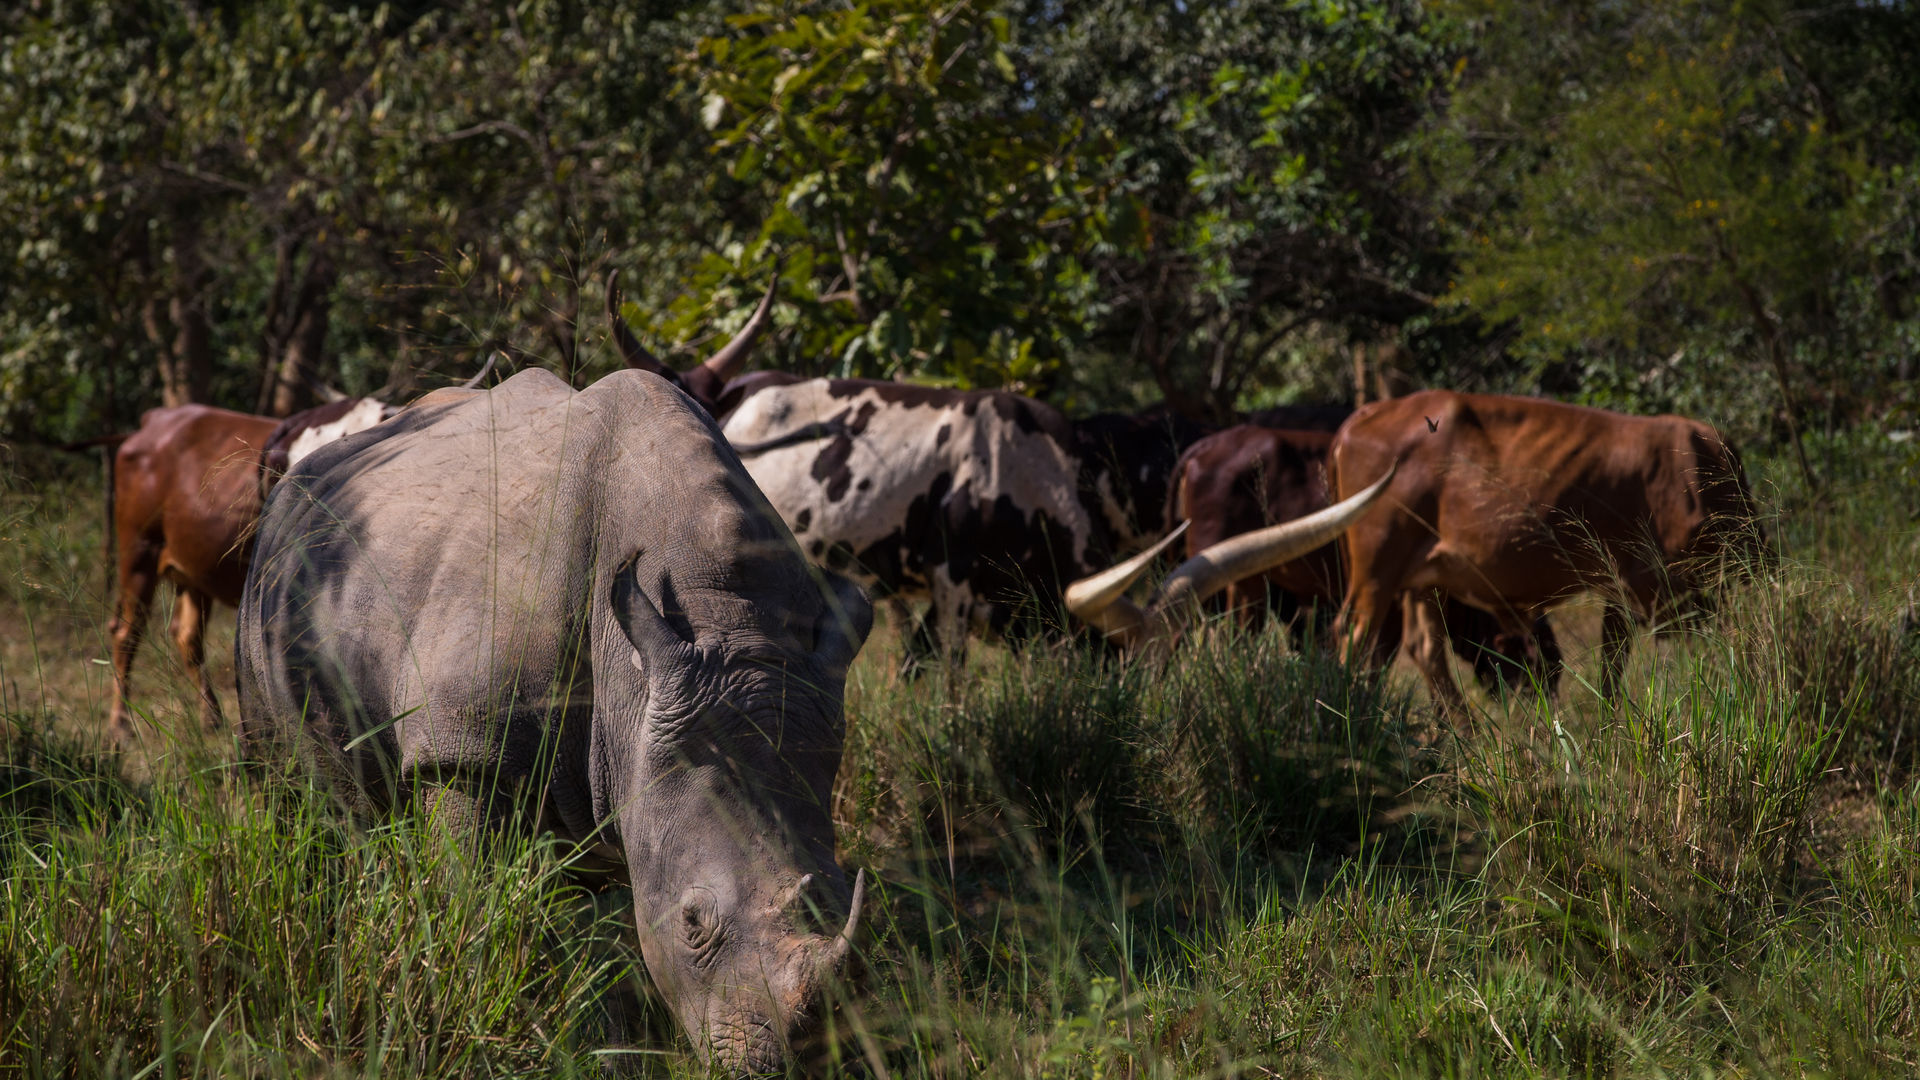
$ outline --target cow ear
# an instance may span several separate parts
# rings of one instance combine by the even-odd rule
[[[848,578],[830,571],[822,571],[828,608],[817,618],[815,626],[815,654],[830,671],[843,672],[850,666],[870,632],[873,618],[872,606],[863,590]]]
[[[621,565],[614,578],[611,599],[613,612],[629,642],[639,655],[649,680],[659,673],[692,663],[694,647],[679,635],[639,585],[636,570],[638,553]]]

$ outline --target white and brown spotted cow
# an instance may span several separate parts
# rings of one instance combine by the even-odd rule
[[[1115,537],[1114,485],[1100,483],[1099,466],[1078,453],[1075,427],[1053,407],[1019,395],[992,391],[960,391],[867,380],[815,379],[758,390],[726,418],[724,430],[753,476],[813,561],[852,575],[904,614],[906,602],[926,599],[930,609],[908,643],[912,659],[939,648],[957,660],[971,630],[1018,640],[1040,629],[1063,627],[1063,585],[1111,562],[1129,537]]]

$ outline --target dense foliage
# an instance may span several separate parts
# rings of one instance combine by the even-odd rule
[[[758,362],[799,370],[1011,386],[1075,405],[1168,401],[1211,417],[1268,401],[1431,384],[1544,392],[1633,409],[1682,408],[1763,440],[1909,408],[1920,278],[1920,78],[1910,64],[1920,26],[1910,3],[1831,5],[1794,0],[1548,5],[1501,0],[1188,0],[907,0],[695,3],[472,0],[445,4],[288,0],[202,2],[27,0],[0,14],[0,251],[0,420],[12,437],[69,440],[127,426],[149,404],[196,400],[279,414],[311,400],[318,383],[401,392],[468,373],[489,348],[583,381],[613,362],[597,314],[603,272],[625,269],[630,315],[658,350],[689,358],[738,325],[776,265],[784,278],[777,336]]]

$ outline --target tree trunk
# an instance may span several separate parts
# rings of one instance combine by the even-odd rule
[[[330,313],[331,293],[338,274],[325,249],[315,249],[294,304],[293,317],[266,413],[271,416],[283,417],[314,404],[313,388],[325,347]]]
[[[151,295],[143,307],[143,325],[160,358],[163,405],[173,406],[206,401],[211,381],[211,333],[205,306],[204,287],[209,276],[200,256],[199,220],[192,213],[177,211],[173,216],[172,246],[174,258],[172,286],[166,299]]]
[[[1736,283],[1762,337],[1767,356],[1781,396],[1791,444],[1797,464],[1810,496],[1819,497],[1819,485],[1805,453],[1800,428],[1798,414],[1789,376],[1780,348],[1780,328],[1768,310],[1758,288],[1743,278],[1736,278]]]
[[[257,414],[266,414],[272,404],[287,336],[285,309],[291,298],[293,270],[303,240],[295,235],[284,235],[276,243],[275,275],[266,303],[259,349],[259,370],[253,411]]]

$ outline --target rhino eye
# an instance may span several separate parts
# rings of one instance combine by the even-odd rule
[[[683,906],[681,916],[683,940],[690,949],[701,950],[713,939],[716,921],[698,901],[688,901]]]

